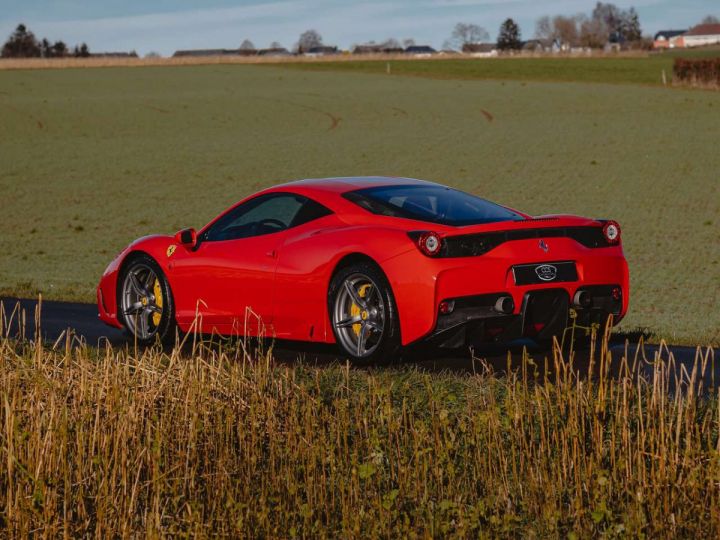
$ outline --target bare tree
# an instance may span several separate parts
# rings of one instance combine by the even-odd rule
[[[604,23],[600,20],[594,18],[588,19],[587,18],[582,21],[580,28],[580,42],[582,46],[592,48],[602,48],[607,41],[607,29]]]
[[[155,51],[151,51],[146,54],[145,53],[145,58],[152,59],[162,58],[161,54]]]
[[[586,16],[582,14],[572,16],[568,16],[558,15],[551,18],[548,16],[543,16],[536,21],[535,32],[535,38],[542,39],[557,40],[561,46],[567,47],[578,46],[581,41],[581,26],[587,22]]]
[[[471,43],[477,43],[489,40],[489,33],[483,28],[475,24],[461,23],[457,23],[454,28],[450,38],[447,43],[451,45],[454,48],[461,49],[463,45]]]
[[[403,47],[406,48],[412,46],[414,46],[416,43],[414,39],[410,38],[404,38],[402,42]]]
[[[279,49],[283,48],[282,44],[281,43],[277,41],[273,41],[270,45],[269,47],[272,49]]]
[[[640,26],[639,17],[633,6],[627,11],[623,12],[622,19],[621,31],[623,39],[629,42],[639,42],[642,38],[642,31]]]
[[[630,42],[639,47],[642,37],[642,33],[638,14],[634,8],[623,10],[611,3],[597,2],[590,16],[579,14],[572,17],[560,15],[551,18],[547,16],[539,18],[536,22],[535,34],[538,39],[556,39],[565,47],[582,46],[594,48],[601,48],[609,41],[620,43]]]
[[[241,50],[254,50],[255,48],[253,42],[248,39],[244,39],[239,48]]]
[[[302,53],[314,47],[318,47],[323,45],[322,36],[315,30],[307,30],[301,34],[297,45],[297,49],[298,53]]]
[[[701,24],[720,24],[720,19],[717,17],[713,15],[707,15],[702,19]]]
[[[540,39],[553,39],[555,38],[553,25],[549,16],[545,15],[537,19],[535,26],[535,38]]]
[[[578,26],[579,17],[571,17],[558,15],[554,17],[552,23],[554,31],[554,38],[560,41],[563,46],[575,46],[579,45],[580,39],[579,40],[580,34]]]
[[[380,44],[383,49],[400,49],[402,48],[401,44],[397,39],[393,38],[389,38]]]

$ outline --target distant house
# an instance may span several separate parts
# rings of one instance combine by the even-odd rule
[[[405,51],[401,48],[397,47],[390,47],[385,44],[367,43],[369,44],[365,44],[357,45],[352,49],[352,54],[393,54],[402,53]]]
[[[559,52],[561,49],[561,45],[558,40],[548,39],[531,39],[521,43],[521,50],[528,52]]]
[[[419,55],[431,55],[437,52],[435,49],[430,46],[424,45],[413,45],[408,47],[403,51],[408,54]]]
[[[352,54],[379,54],[383,52],[383,45],[381,44],[369,43],[371,44],[366,44],[356,45],[352,50]]]
[[[338,48],[335,46],[314,46],[316,47],[311,47],[306,51],[304,51],[304,54],[310,56],[321,56],[338,54]]]
[[[173,57],[195,57],[218,56],[238,56],[240,53],[238,49],[198,49],[196,50],[179,50],[174,52]]]
[[[255,56],[259,53],[257,49],[238,49],[236,53],[240,56]]]
[[[661,30],[655,34],[653,42],[653,49],[660,49],[675,48],[677,45],[678,38],[687,32],[687,30]]]
[[[465,43],[462,47],[462,52],[470,55],[476,57],[489,57],[498,55],[497,45],[494,43]]]
[[[678,38],[678,47],[684,47],[688,48],[693,47],[712,45],[720,43],[720,24],[702,24],[694,27]]]
[[[138,58],[138,54],[134,51],[129,52],[108,52],[92,53],[88,56],[95,58]]]
[[[289,56],[292,54],[285,48],[279,47],[277,48],[260,49],[257,54],[258,56],[271,57],[278,57]]]

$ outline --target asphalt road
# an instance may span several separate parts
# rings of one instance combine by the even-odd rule
[[[96,306],[92,304],[48,301],[43,301],[40,311],[40,330],[43,340],[53,343],[69,329],[90,346],[104,346],[108,343],[115,347],[132,345],[122,331],[105,325],[99,320]],[[498,346],[475,350],[474,355],[464,351],[439,352],[422,358],[411,359],[410,363],[429,371],[450,371],[472,373],[482,370],[481,359],[499,373],[507,371],[508,351],[511,356],[511,369],[520,367],[524,347],[541,367],[545,364],[543,359],[549,353],[539,348],[530,340],[507,346]],[[714,351],[681,346],[671,346],[660,351],[658,345],[645,345],[639,353],[639,358],[646,358],[641,364],[646,374],[651,374],[653,369],[652,362],[658,355],[666,361],[672,359],[679,375],[682,365],[690,374],[697,357],[705,356],[709,358],[703,377],[705,388],[720,385],[720,362],[714,362]],[[274,357],[280,362],[290,364],[300,361],[322,366],[346,361],[333,346],[282,341],[277,341],[274,346]],[[4,322],[3,334],[34,340],[36,333],[35,323],[37,300],[0,298],[0,306],[4,312],[3,318]],[[638,346],[628,342],[613,342],[611,347],[616,373],[620,363],[619,361],[627,350],[630,363],[635,358]],[[588,363],[587,352],[578,352],[574,364],[581,375],[587,375]]]

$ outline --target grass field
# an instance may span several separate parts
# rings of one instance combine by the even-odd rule
[[[665,51],[661,53],[639,53],[632,55],[612,55],[592,57],[530,57],[526,56],[477,59],[470,58],[432,59],[405,61],[374,59],[351,62],[347,61],[291,62],[285,65],[290,68],[309,70],[358,72],[362,73],[387,74],[388,68],[391,74],[448,79],[536,81],[606,83],[622,84],[663,85],[663,71],[666,83],[671,84],[674,59],[679,57],[688,58],[720,57],[720,46],[695,49]]]
[[[720,532],[718,405],[716,394],[700,395],[703,359],[683,377],[683,393],[669,393],[676,383],[672,367],[658,358],[651,380],[636,377],[632,355],[623,359],[597,354],[589,368],[600,377],[590,383],[558,355],[550,359],[553,382],[536,379],[536,365],[527,357],[520,372],[500,379],[481,371],[476,375],[427,374],[413,369],[366,371],[342,367],[276,366],[266,356],[235,349],[135,353],[127,351],[72,349],[70,340],[53,351],[0,338],[0,383],[3,387],[0,429],[0,527],[11,537],[370,538],[716,538]]]
[[[152,232],[172,232],[184,226],[199,227],[223,208],[255,190],[288,179],[342,175],[407,175],[444,182],[535,214],[565,212],[620,220],[632,276],[632,300],[624,328],[644,327],[674,342],[720,343],[720,189],[718,185],[720,97],[719,93],[625,85],[443,79],[247,66],[184,67],[79,69],[0,72],[0,213],[4,232],[0,238],[0,293],[28,295],[41,291],[49,298],[93,301],[96,282],[107,262],[135,237]],[[509,60],[495,69],[517,70],[519,60]]]

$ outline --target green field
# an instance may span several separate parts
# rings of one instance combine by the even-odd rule
[[[617,219],[623,226],[625,248],[632,274],[632,300],[623,329],[645,328],[674,342],[720,343],[720,190],[718,185],[720,118],[720,93],[631,85],[514,81],[478,81],[447,77],[442,79],[250,66],[209,66],[40,71],[0,71],[0,212],[3,234],[0,240],[0,293],[93,301],[96,281],[109,260],[135,237],[152,232],[171,233],[184,226],[200,226],[226,206],[253,191],[287,179],[341,175],[405,175],[444,182],[535,214],[564,212]],[[518,60],[508,60],[504,69],[516,70]]]
[[[385,74],[390,70],[390,74],[450,79],[574,82],[662,85],[664,71],[667,84],[671,84],[674,58],[709,58],[720,57],[720,47],[714,46],[691,50],[676,50],[653,53],[647,56],[565,57],[531,57],[474,59],[470,58],[448,59],[418,59],[410,61],[385,60],[379,59],[358,61],[316,62],[296,62],[284,64],[290,68],[321,71],[340,71]]]

